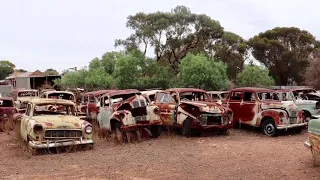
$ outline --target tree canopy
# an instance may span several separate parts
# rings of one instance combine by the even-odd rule
[[[289,78],[300,84],[303,80],[303,73],[308,65],[310,58],[310,56],[315,49],[318,45],[318,43],[313,35],[307,31],[294,27],[278,27],[267,31],[255,36],[248,41],[252,55],[259,61],[263,63],[270,71],[275,80],[278,85],[287,85]]]
[[[50,69],[47,69],[44,73],[47,75],[59,75],[58,71],[54,70],[56,69],[48,68]]]
[[[13,63],[7,60],[1,60],[0,63],[0,80],[3,80],[4,79],[14,72],[14,68],[16,67]]]
[[[215,61],[207,57],[203,54],[196,55],[188,54],[184,59],[183,58],[179,67],[180,73],[178,78],[181,86],[184,87],[191,87],[210,90],[214,89],[217,90],[222,90],[227,88],[228,79],[227,74],[227,67],[224,63]]]
[[[237,84],[238,86],[247,87],[267,87],[275,85],[275,82],[273,78],[269,76],[269,70],[265,68],[260,67],[255,65],[247,65],[242,72],[238,74],[237,79]]]

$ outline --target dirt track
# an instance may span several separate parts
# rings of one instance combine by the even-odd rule
[[[48,154],[33,156],[28,156],[20,148],[17,144],[14,133],[8,135],[4,133],[0,134],[0,169],[1,179],[98,179],[130,179],[134,180],[155,179],[193,179],[306,179],[320,179],[320,167],[314,167],[311,154],[303,145],[307,135],[306,133],[289,135],[285,134],[275,138],[266,137],[254,131],[242,130],[233,130],[229,136],[215,136],[186,138],[179,136],[164,136],[158,139],[153,139],[140,143],[120,145],[116,145],[105,140],[99,139],[96,144],[94,150],[80,151],[72,153]],[[317,162],[320,164],[320,157]]]

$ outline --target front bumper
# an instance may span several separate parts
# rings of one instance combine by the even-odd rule
[[[309,141],[308,140],[304,142],[304,146],[307,148],[312,148],[312,147]]]
[[[196,129],[205,130],[210,130],[225,129],[229,129],[233,127],[233,124],[231,123],[226,124],[222,125],[202,125],[199,123],[197,123]]]
[[[53,142],[52,141],[42,142],[33,141],[29,141],[29,146],[35,149],[40,149],[54,147],[68,146],[73,145],[81,145],[90,144],[94,144],[93,140],[92,139],[88,140],[79,139],[81,140],[66,139],[68,140],[61,140]]]
[[[278,129],[280,130],[293,128],[300,127],[308,126],[306,125],[309,123],[305,122],[304,123],[292,124],[288,125],[284,124],[286,125],[278,125],[277,128]]]

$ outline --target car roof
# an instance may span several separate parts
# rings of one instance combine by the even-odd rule
[[[237,88],[230,90],[233,91],[242,91],[257,92],[276,92],[276,90],[269,89],[265,88],[251,87],[240,87],[242,88]]]
[[[13,99],[10,97],[0,97],[0,100],[8,100],[12,101]]]
[[[204,90],[195,88],[172,88],[164,90],[167,92],[172,92],[172,91],[180,93],[187,92],[201,92],[208,93]]]
[[[141,91],[142,94],[147,95],[155,94],[157,92],[164,91],[162,90],[150,90],[146,91]]]
[[[56,93],[62,93],[74,95],[75,94],[69,91],[46,91],[44,92],[43,93],[43,94],[47,94]]]
[[[116,91],[114,90],[96,90],[98,91],[94,91],[88,92],[84,94],[85,96],[88,95],[94,95],[95,96],[104,94],[109,92]]]
[[[132,94],[136,93],[134,94],[141,94],[141,92],[139,90],[135,89],[126,89],[124,90],[118,90],[109,92],[104,94],[102,97],[108,96],[110,97],[118,95]]]
[[[68,100],[61,99],[57,99],[41,98],[33,98],[29,100],[29,102],[36,105],[45,104],[59,104],[70,105],[74,105],[74,103],[72,101]]]
[[[215,94],[216,92],[216,94],[223,93],[228,93],[230,91],[209,91],[206,93],[211,93]]]

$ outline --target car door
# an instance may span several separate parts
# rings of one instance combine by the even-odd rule
[[[253,125],[255,125],[251,123],[254,118],[254,117],[258,110],[256,93],[247,91],[244,91],[243,94],[240,104],[240,110],[239,119],[241,123],[246,124]]]
[[[174,99],[172,97],[169,92],[157,92],[155,96],[154,106],[155,105],[159,107],[160,114],[160,118],[162,121],[163,125],[168,126],[172,126],[174,121],[173,120],[174,113],[176,105],[176,103]]]
[[[99,103],[100,109],[97,118],[99,125],[100,128],[104,128],[108,130],[111,130],[110,121],[111,117],[113,113],[113,110],[110,102],[111,102],[107,95],[105,96],[100,98],[100,105]]]
[[[241,117],[242,112],[241,111],[240,105],[242,97],[242,91],[233,91],[228,95],[227,104],[230,109],[232,109],[233,113],[233,118],[235,122],[239,122],[239,121]]]

